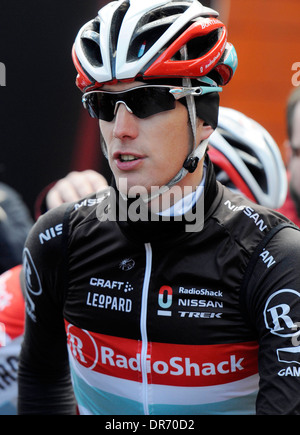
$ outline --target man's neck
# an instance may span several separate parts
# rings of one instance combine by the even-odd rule
[[[156,213],[157,214],[167,210],[174,206],[175,204],[183,201],[183,199],[189,196],[198,189],[201,184],[203,179],[204,169],[204,159],[200,161],[197,168],[194,173],[189,173],[177,184],[173,186],[165,192],[160,195],[149,202],[149,207],[152,213]]]

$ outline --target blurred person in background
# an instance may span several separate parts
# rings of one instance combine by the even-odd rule
[[[286,147],[288,159],[288,168],[289,189],[286,201],[282,208],[279,211],[290,219],[300,227],[300,87],[293,89],[290,95],[287,102],[286,116],[287,132],[288,137],[286,143]]]
[[[1,273],[21,263],[24,244],[29,231],[33,224],[33,220],[26,205],[20,195],[12,188],[6,184],[1,182],[0,185],[0,273]]]

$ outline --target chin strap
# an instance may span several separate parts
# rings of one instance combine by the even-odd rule
[[[187,170],[189,173],[193,173],[196,169],[199,162],[204,156],[208,145],[208,140],[203,140],[198,146],[197,141],[197,119],[196,106],[194,96],[188,94],[186,97],[189,116],[190,121],[192,130],[193,138],[193,146],[192,151],[183,164],[183,168]],[[188,58],[187,48],[186,45],[181,49],[181,56],[182,60],[187,60]],[[190,78],[183,78],[183,87],[192,87],[192,83]]]

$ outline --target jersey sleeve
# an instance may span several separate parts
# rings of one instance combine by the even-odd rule
[[[257,414],[274,414],[287,415],[300,414],[300,279],[300,231],[290,228],[285,228],[276,234],[261,251],[250,278],[245,295],[245,303],[247,316],[257,334],[259,343],[259,364],[260,386],[257,401]]]
[[[70,379],[64,322],[63,316],[64,279],[67,243],[67,206],[65,205],[41,216],[29,234],[24,250],[23,269],[25,279],[26,299],[26,313],[25,334],[19,362],[19,393],[18,414],[74,414],[74,398]]]

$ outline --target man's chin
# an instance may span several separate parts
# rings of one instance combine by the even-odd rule
[[[119,192],[123,195],[129,198],[134,198],[139,197],[148,196],[149,191],[148,188],[143,185],[137,180],[132,180],[126,177],[121,177],[117,179],[116,184]]]

